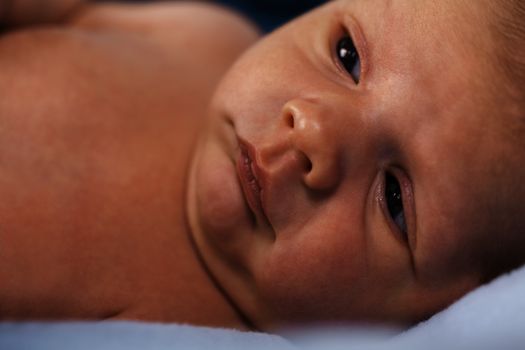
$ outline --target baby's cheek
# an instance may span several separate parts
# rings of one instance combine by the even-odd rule
[[[284,239],[276,242],[264,264],[259,265],[259,270],[255,272],[257,286],[269,307],[279,313],[279,317],[283,319],[305,319],[330,318],[341,313],[341,308],[347,308],[346,304],[355,299],[350,297],[354,291],[361,290],[366,272],[366,265],[362,255],[352,248],[352,244],[328,244],[330,240],[312,237],[303,239],[295,238]]]

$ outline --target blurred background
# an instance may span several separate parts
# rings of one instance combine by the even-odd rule
[[[327,0],[209,0],[207,1],[218,3],[234,9],[252,19],[264,32],[268,32],[272,30],[293,18],[317,6],[327,2]],[[149,0],[126,0],[138,2]],[[97,0],[100,1],[112,1],[110,0]]]
[[[326,2],[326,0],[214,0],[214,2],[220,3],[235,9],[246,15],[256,22],[263,31],[268,32],[272,30],[291,19],[321,4]]]

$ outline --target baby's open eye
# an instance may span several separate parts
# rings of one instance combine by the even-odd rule
[[[396,177],[391,174],[387,172],[385,175],[385,179],[384,194],[387,205],[388,211],[393,221],[398,227],[400,231],[403,236],[403,239],[407,240],[407,227],[406,223],[402,197],[402,192],[400,184]]]
[[[360,80],[361,66],[360,58],[356,48],[351,37],[345,35],[338,41],[337,46],[337,56],[341,63],[345,69],[351,76],[355,83],[358,84]]]

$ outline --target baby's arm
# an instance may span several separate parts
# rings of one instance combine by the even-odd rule
[[[0,28],[7,29],[20,26],[43,23],[59,22],[68,18],[87,3],[87,0],[0,0]]]

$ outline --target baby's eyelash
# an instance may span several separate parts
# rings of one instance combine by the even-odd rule
[[[357,50],[351,37],[347,33],[338,40],[336,50],[336,56],[342,66],[346,71],[352,78],[357,85],[360,82],[361,70],[361,62],[359,54]]]
[[[333,46],[331,50],[335,51],[335,57],[340,68],[348,72],[356,84],[362,82],[369,69],[369,54],[367,41],[360,24],[354,16],[348,12],[343,14],[342,14],[338,21],[337,30],[333,35],[332,44]],[[350,53],[353,60],[350,60],[345,64],[341,62],[340,49],[345,48],[345,54]]]
[[[385,179],[384,192],[385,200],[387,207],[389,213],[393,221],[398,228],[401,234],[404,241],[408,241],[408,237],[406,220],[403,202],[403,198],[401,186],[399,182],[395,176],[388,172],[385,172]]]

